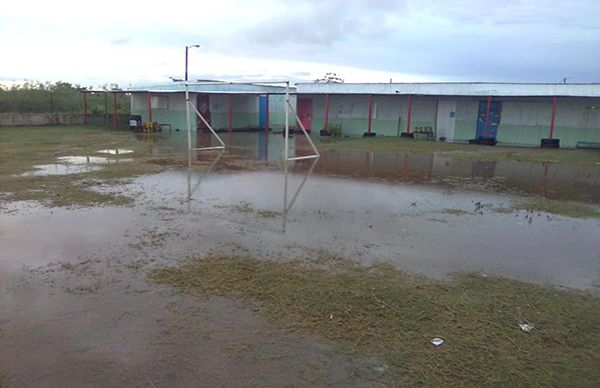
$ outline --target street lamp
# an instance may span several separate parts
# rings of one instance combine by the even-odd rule
[[[197,44],[194,45],[186,46],[185,47],[185,81],[188,81],[188,52],[189,48],[198,48],[201,46]]]

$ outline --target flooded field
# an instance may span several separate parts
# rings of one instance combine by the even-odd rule
[[[88,187],[95,193],[132,198],[130,206],[47,207],[31,201],[0,201],[0,376],[15,386],[108,386],[283,386],[347,386],[394,385],[399,372],[388,372],[390,362],[379,354],[342,351],[331,338],[283,327],[259,314],[260,308],[220,294],[198,298],[147,282],[147,272],[160,267],[181,265],[190,258],[217,253],[286,262],[324,255],[343,258],[364,267],[383,264],[446,283],[454,273],[465,272],[501,277],[562,289],[574,289],[597,295],[600,289],[600,219],[595,212],[600,211],[600,169],[513,161],[477,161],[455,158],[447,153],[384,153],[337,149],[323,151],[319,159],[290,162],[285,169],[282,160],[283,136],[252,133],[224,136],[227,150],[194,153],[192,168],[174,162],[160,172]],[[83,154],[50,167],[36,166],[29,174],[83,174],[114,161],[113,155],[137,156],[128,149],[106,148],[104,157]],[[184,135],[145,141],[153,158],[171,155],[185,156]],[[529,208],[524,204],[540,199],[585,206],[588,212],[577,218]],[[294,156],[311,152],[299,135],[293,141]],[[212,146],[210,137],[199,135],[196,146]],[[135,159],[119,159],[119,163],[136,164]]]

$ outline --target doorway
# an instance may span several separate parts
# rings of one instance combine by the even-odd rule
[[[209,94],[197,94],[197,109],[206,121],[211,125],[210,103]],[[208,130],[208,127],[198,116],[197,121],[197,130]]]
[[[500,121],[502,105],[500,101],[491,101],[489,115],[487,121],[487,129],[486,126],[486,116],[488,103],[486,99],[479,102],[479,106],[476,133],[476,139],[496,139],[498,128]]]
[[[312,129],[312,99],[308,98],[298,98],[297,105],[297,112],[299,119],[300,117],[301,122],[308,133],[310,133]]]
[[[456,100],[439,100],[437,109],[436,134],[436,139],[439,141],[447,141],[452,142],[454,138],[455,124]]]

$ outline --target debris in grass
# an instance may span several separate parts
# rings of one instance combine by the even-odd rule
[[[434,338],[430,341],[433,345],[437,347],[441,347],[444,343],[444,340],[441,338],[435,337],[437,338]]]
[[[386,371],[390,368],[387,365],[383,364],[382,365],[374,367],[373,369],[375,372],[383,374],[383,373],[388,372]]]
[[[600,376],[597,366],[597,342],[593,336],[597,325],[600,303],[597,298],[589,294],[543,287],[493,276],[484,277],[477,274],[457,274],[448,282],[440,282],[398,271],[393,265],[381,263],[367,268],[340,257],[324,256],[314,248],[306,248],[311,257],[297,261],[266,259],[222,254],[194,257],[180,267],[157,268],[149,272],[149,279],[158,284],[174,286],[182,292],[207,296],[216,295],[247,300],[251,308],[259,301],[261,314],[278,324],[321,336],[340,344],[343,348],[370,356],[382,357],[390,367],[385,375],[408,379],[406,385],[425,386],[477,386],[482,380],[506,382],[505,386],[593,386]],[[514,331],[519,322],[513,318],[534,315],[538,322],[544,321],[544,333],[560,341],[533,341],[522,347],[515,346]],[[457,346],[438,345],[425,346],[423,341],[438,333],[450,336]],[[432,350],[440,355],[432,358]]]
[[[520,323],[519,326],[521,330],[527,333],[532,333],[532,332],[534,328],[533,326],[523,323]]]

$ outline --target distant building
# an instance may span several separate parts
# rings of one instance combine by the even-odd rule
[[[234,131],[258,129],[267,127],[271,129],[283,129],[285,119],[284,114],[285,86],[265,85],[254,83],[233,83],[214,81],[209,81],[189,84],[190,101],[214,129],[222,131],[230,130]],[[142,122],[150,121],[169,125],[172,130],[187,130],[186,118],[185,85],[181,83],[161,85],[131,89],[131,115],[142,115]],[[199,130],[207,129],[205,124],[198,117],[192,109],[190,119],[192,128]],[[295,94],[296,89],[291,87],[290,92]],[[295,96],[291,101],[295,105]]]
[[[560,139],[560,147],[569,148],[590,145],[600,145],[600,84],[527,84],[505,83],[377,83],[345,84],[299,83],[297,87],[299,116],[307,118],[307,126],[317,131],[329,124],[341,124],[343,135],[362,136],[364,132],[371,132],[381,136],[413,136],[455,142],[482,141],[507,145],[530,146],[540,146],[542,139]]]
[[[343,136],[362,136],[366,133],[379,136],[397,137],[404,136],[447,142],[476,142],[492,144],[539,147],[543,143],[564,148],[587,147],[600,147],[600,84],[462,83],[300,83],[290,89],[291,101],[305,127],[316,136],[330,124],[341,125]],[[190,85],[191,102],[215,129],[237,131],[265,128],[279,130],[284,128],[285,87],[254,83],[231,83],[214,81]],[[131,114],[142,116],[142,120],[167,124],[173,129],[186,130],[184,83],[171,84],[131,90]],[[191,127],[202,131],[206,127],[192,111]],[[295,120],[290,115],[290,128],[296,128]]]

